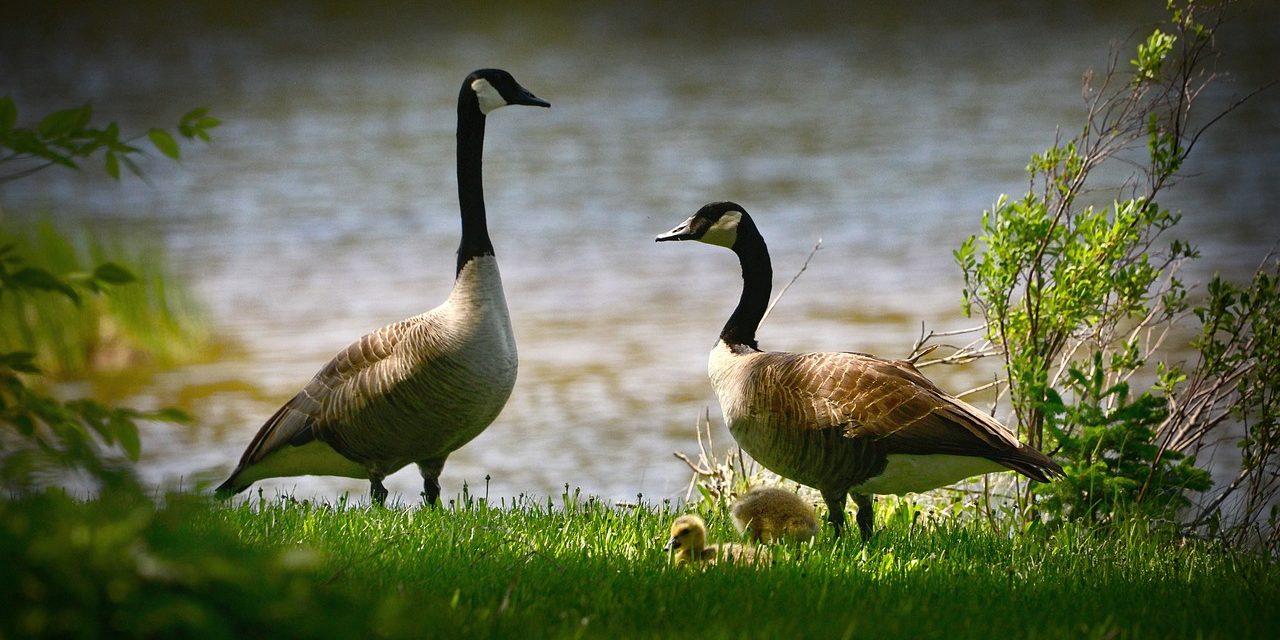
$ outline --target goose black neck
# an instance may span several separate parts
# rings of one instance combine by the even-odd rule
[[[474,257],[495,254],[488,232],[482,185],[482,158],[486,117],[481,111],[474,91],[464,84],[459,97],[457,135],[457,176],[462,230],[457,263],[457,272],[460,273],[465,264]]]
[[[743,345],[758,350],[755,334],[767,308],[772,287],[772,267],[766,244],[754,226],[748,223],[740,226],[737,239],[732,249],[739,257],[743,278],[743,290],[738,304],[723,328],[720,337],[729,346]]]

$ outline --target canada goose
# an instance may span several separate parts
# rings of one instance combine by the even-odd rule
[[[370,479],[372,501],[385,503],[384,477],[411,463],[417,463],[424,480],[423,502],[435,505],[440,491],[439,476],[448,455],[478,435],[495,419],[508,399],[516,379],[517,353],[495,254],[487,230],[483,198],[481,165],[486,114],[506,105],[551,106],[517,83],[507,71],[482,68],[465,77],[458,99],[457,174],[462,230],[453,289],[445,302],[434,309],[367,334],[337,354],[310,382],[262,425],[229,478],[216,491],[223,496],[237,493],[264,478],[303,475],[330,475]]]
[[[732,505],[730,512],[736,529],[754,543],[781,541],[805,542],[815,537],[819,529],[818,521],[811,505],[794,492],[778,487],[756,487]]]
[[[925,491],[980,474],[1009,469],[1041,482],[1063,474],[1060,466],[1039,451],[1018,442],[1016,436],[991,417],[938,388],[907,361],[881,359],[861,353],[837,352],[788,353],[760,351],[755,336],[770,297],[772,271],[766,243],[744,208],[730,201],[706,204],[697,213],[655,241],[695,240],[731,249],[739,258],[744,284],[739,303],[727,321],[710,356],[708,370],[728,428],[742,448],[772,472],[821,491],[837,535],[843,530],[845,497],[851,492],[858,507],[857,522],[864,540],[872,532],[872,494],[896,494]]]
[[[672,553],[671,561],[676,566],[688,564],[714,564],[719,562],[743,564],[751,564],[768,561],[770,557],[768,550],[735,543],[706,545],[707,530],[704,522],[698,515],[683,515],[675,520],[670,531],[670,537],[664,549]]]

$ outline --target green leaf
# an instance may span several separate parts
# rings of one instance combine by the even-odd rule
[[[34,363],[35,354],[31,352],[21,351],[0,353],[0,366],[7,367],[15,371],[26,373],[39,374],[40,370]]]
[[[17,121],[17,112],[16,105],[10,96],[5,96],[0,99],[0,133],[4,133],[13,129]]]
[[[160,421],[174,423],[184,424],[193,422],[192,416],[181,409],[168,407],[147,414],[149,418]]]
[[[179,159],[180,150],[178,145],[171,134],[161,129],[153,128],[149,131],[148,136],[152,143],[161,153],[170,158],[175,160]]]
[[[82,106],[53,112],[41,120],[37,128],[40,135],[47,139],[58,139],[65,138],[78,131],[88,124],[92,115],[92,108],[89,103]]]
[[[196,121],[205,116],[208,112],[208,107],[199,107],[189,111],[181,117],[180,122],[186,124]]]
[[[221,125],[221,120],[207,115],[208,108],[196,108],[183,115],[177,128],[180,135],[189,139],[199,139],[209,143],[210,137],[207,130]]]
[[[44,269],[33,267],[26,267],[12,274],[11,279],[13,283],[25,288],[57,292],[61,293],[78,304],[80,296],[66,282]]]
[[[96,267],[93,274],[93,279],[99,281],[111,284],[125,284],[134,282],[137,280],[133,273],[118,264],[111,262],[106,262]]]
[[[120,171],[119,160],[114,152],[109,152],[105,154],[104,161],[104,167],[107,174],[115,180],[119,181],[120,177]]]
[[[124,450],[129,459],[136,462],[139,458],[141,450],[141,444],[137,425],[129,418],[122,416],[117,416],[110,422],[115,438]]]
[[[1051,414],[1060,413],[1065,410],[1065,404],[1060,394],[1054,388],[1050,387],[1045,389],[1045,397],[1042,405],[1045,412]]]
[[[30,415],[20,414],[9,419],[13,425],[17,427],[20,434],[26,437],[31,437],[36,432],[36,426],[35,422]],[[8,459],[5,464],[9,464]]]

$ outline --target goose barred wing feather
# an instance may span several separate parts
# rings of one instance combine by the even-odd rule
[[[769,406],[753,407],[754,411],[775,416],[780,424],[803,424],[815,429],[840,428],[848,438],[876,440],[886,453],[917,454],[950,454],[989,457],[1039,480],[1046,476],[1040,469],[1059,469],[1055,463],[1035,450],[1020,444],[1014,434],[980,410],[942,391],[908,362],[884,360],[860,353],[840,352],[800,353],[772,352],[761,354],[762,366],[757,367],[751,397]]]
[[[271,453],[289,445],[301,445],[315,439],[322,431],[340,426],[343,415],[364,399],[373,398],[395,378],[396,364],[396,347],[410,330],[412,321],[406,320],[389,325],[364,336],[341,351],[296,395],[267,420],[247,449],[240,462],[241,467],[258,462]]]

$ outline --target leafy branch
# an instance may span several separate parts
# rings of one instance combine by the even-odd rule
[[[44,372],[34,363],[35,354],[25,351],[0,352],[0,424],[10,425],[23,444],[18,445],[6,438],[6,451],[0,458],[0,481],[12,489],[28,487],[40,469],[50,466],[78,467],[84,469],[101,482],[114,485],[132,481],[132,476],[117,469],[99,453],[100,446],[119,447],[131,461],[137,461],[141,451],[137,421],[189,422],[190,417],[175,409],[145,411],[107,406],[90,400],[60,401],[28,385],[23,376],[41,376]],[[136,282],[133,273],[121,266],[110,262],[99,265],[90,273],[61,276],[39,267],[30,266],[14,254],[12,246],[0,247],[0,302],[7,297],[29,295],[59,295],[79,304],[84,294],[100,294],[115,286]]]
[[[20,179],[52,166],[80,169],[83,161],[100,154],[105,172],[116,181],[121,178],[121,164],[136,177],[144,174],[134,158],[145,154],[144,149],[134,143],[145,136],[153,148],[165,157],[177,161],[182,156],[178,139],[169,129],[156,128],[127,139],[122,139],[119,124],[112,122],[99,126],[92,125],[93,111],[91,103],[47,114],[34,127],[18,127],[18,108],[10,96],[0,97],[0,167],[8,171],[0,174],[0,184]],[[189,111],[180,118],[175,128],[177,137],[191,141],[210,142],[209,130],[221,125],[221,121],[208,115],[208,108],[198,108]]]
[[[1241,436],[1233,438],[1240,454],[1240,465],[1234,479],[1199,507],[1190,522],[1191,527],[1209,526],[1240,544],[1251,533],[1263,533],[1268,548],[1280,549],[1280,511],[1274,500],[1280,493],[1280,364],[1274,355],[1280,347],[1280,257],[1272,253],[1262,262],[1247,285],[1232,284],[1216,276],[1208,285],[1208,301],[1194,309],[1203,326],[1193,344],[1198,352],[1198,362],[1188,375],[1174,369],[1164,373],[1163,385],[1177,388],[1170,396],[1169,417],[1160,425],[1159,456],[1200,454],[1223,438],[1227,426],[1237,427]],[[1222,514],[1222,507],[1232,500],[1234,513]],[[1224,527],[1223,515],[1231,515],[1235,521]],[[1269,534],[1260,526],[1266,520]]]
[[[1193,120],[1194,106],[1216,76],[1216,34],[1229,3],[1191,0],[1170,8],[1169,20],[1138,43],[1125,71],[1117,48],[1100,78],[1086,72],[1082,92],[1086,110],[1084,124],[1074,136],[1057,135],[1053,146],[1029,160],[1027,193],[1016,199],[1003,195],[983,214],[981,234],[969,237],[953,254],[964,272],[963,302],[966,313],[980,313],[985,321],[985,338],[957,350],[951,361],[998,353],[1003,357],[1005,383],[1019,431],[1029,443],[1063,459],[1068,479],[1040,491],[1053,496],[1045,506],[1062,516],[1103,520],[1122,504],[1146,503],[1161,514],[1183,505],[1183,492],[1207,489],[1207,475],[1192,466],[1191,445],[1210,423],[1187,427],[1187,416],[1212,416],[1220,422],[1223,414],[1187,406],[1178,384],[1186,377],[1177,366],[1157,365],[1159,382],[1152,390],[1136,394],[1130,386],[1190,310],[1187,288],[1178,275],[1181,265],[1199,255],[1190,243],[1163,240],[1180,216],[1159,206],[1158,197],[1177,180],[1184,162],[1204,132],[1257,92],[1238,98],[1199,125]],[[1134,170],[1105,205],[1087,202],[1097,169],[1116,162]],[[1208,378],[1189,398],[1192,406],[1221,396],[1241,374],[1200,368]],[[912,357],[934,336],[921,334]],[[1241,344],[1242,353],[1258,354],[1257,345]],[[1213,314],[1196,310],[1202,321]]]
[[[188,422],[190,417],[175,409],[145,411],[111,406],[90,400],[62,401],[28,383],[44,377],[30,349],[0,352],[0,427],[0,483],[11,491],[35,487],[39,472],[50,467],[82,469],[105,487],[138,487],[130,469],[117,465],[101,450],[118,446],[129,460],[136,461],[141,454],[138,421]],[[91,104],[63,110],[44,116],[35,127],[18,127],[18,109],[10,96],[0,97],[0,166],[9,172],[0,174],[0,184],[22,178],[54,165],[79,170],[82,161],[101,153],[104,169],[114,180],[120,180],[120,164],[139,177],[143,172],[134,159],[144,151],[133,143],[142,136],[123,141],[117,122],[94,127]],[[26,262],[11,243],[0,246],[0,304],[11,304],[20,297],[58,295],[79,306],[85,296],[109,293],[112,287],[136,283],[133,272],[114,262],[100,263],[89,272],[58,274]],[[189,111],[180,119],[175,131],[184,139],[210,141],[209,130],[221,124],[203,108]],[[171,132],[154,127],[145,134],[154,149],[172,160],[180,160],[181,148]]]

